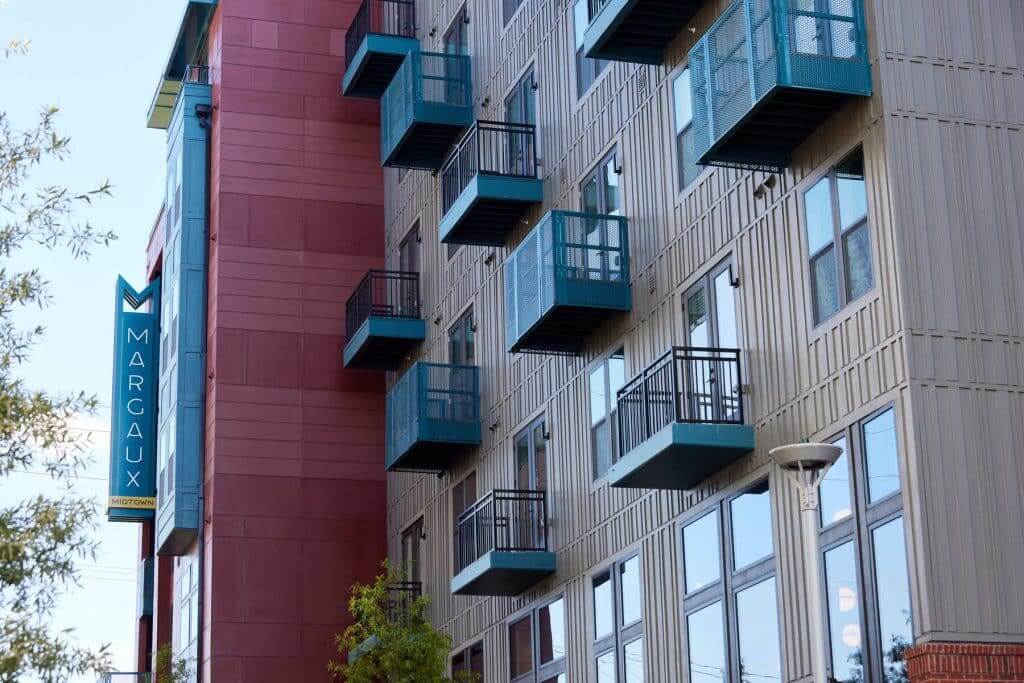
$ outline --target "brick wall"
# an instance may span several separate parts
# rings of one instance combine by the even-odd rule
[[[908,672],[911,683],[985,683],[1001,681],[1024,681],[1024,645],[949,643],[936,642],[916,646],[907,651]]]

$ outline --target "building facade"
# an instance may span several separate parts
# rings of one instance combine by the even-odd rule
[[[650,0],[366,0],[349,30],[344,93],[380,101],[386,194],[385,273],[369,274],[360,305],[349,306],[345,363],[389,370],[386,435],[388,556],[432,598],[431,619],[453,637],[452,669],[477,671],[487,681],[798,681],[812,677],[812,628],[823,623],[828,677],[841,681],[1021,680],[1024,676],[1024,595],[1018,585],[1024,553],[1024,466],[1016,454],[1024,423],[1024,250],[1022,246],[1024,163],[1023,7],[1013,0],[969,3],[952,0],[701,0],[667,3]],[[810,615],[798,492],[769,458],[771,448],[807,440],[835,443],[843,454],[821,483],[818,570],[823,613]]]

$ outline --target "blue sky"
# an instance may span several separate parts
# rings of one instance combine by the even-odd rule
[[[19,317],[27,324],[43,323],[47,329],[45,338],[20,373],[30,386],[56,392],[82,390],[96,394],[105,407],[110,401],[114,281],[119,272],[136,285],[142,285],[146,242],[163,195],[165,133],[145,128],[146,113],[175,33],[184,0],[133,0],[114,4],[71,0],[0,0],[0,45],[14,38],[31,38],[30,54],[0,62],[0,108],[8,113],[16,129],[28,126],[44,104],[60,106],[59,130],[72,138],[72,157],[66,164],[45,166],[34,178],[36,182],[65,184],[76,190],[88,189],[108,177],[114,185],[114,196],[82,215],[97,225],[114,230],[120,238],[112,247],[97,252],[89,262],[76,262],[64,253],[25,252],[7,266],[38,265],[50,282],[54,305],[42,312],[29,310]],[[82,566],[82,585],[63,594],[56,619],[61,627],[74,627],[81,642],[89,644],[111,643],[116,669],[133,670],[137,526],[108,524],[100,518],[99,538],[101,545],[99,560]],[[106,494],[108,419],[106,407],[100,416],[82,420],[81,425],[90,435],[96,462],[78,485],[78,492],[102,500]],[[47,491],[60,496],[61,490],[43,475],[18,473],[0,487],[0,505],[18,495]]]

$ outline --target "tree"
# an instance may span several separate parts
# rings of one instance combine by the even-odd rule
[[[32,174],[66,160],[70,150],[70,139],[56,132],[57,108],[44,108],[31,128],[16,131],[6,112],[0,110],[0,487],[13,485],[4,482],[14,471],[44,471],[64,488],[61,497],[33,496],[0,509],[0,682],[5,683],[32,677],[56,682],[106,666],[107,648],[94,651],[77,646],[69,631],[54,631],[49,622],[61,588],[77,585],[76,560],[94,556],[96,548],[93,538],[95,503],[75,495],[74,481],[88,462],[84,436],[72,427],[72,419],[95,412],[96,398],[82,393],[60,396],[27,387],[16,373],[43,332],[43,328],[23,329],[13,320],[18,310],[31,306],[45,308],[51,303],[46,282],[39,268],[19,269],[11,265],[11,257],[28,247],[67,251],[75,258],[87,258],[92,248],[112,242],[114,235],[75,219],[77,211],[111,192],[109,182],[80,194],[63,185],[39,182]],[[3,58],[26,52],[28,44],[21,40],[3,49]]]
[[[183,659],[178,659],[174,657],[171,643],[164,643],[156,652],[155,683],[187,683],[191,674],[187,661]]]
[[[427,596],[396,593],[390,588],[401,583],[403,576],[384,562],[384,574],[377,576],[371,585],[353,585],[349,608],[355,622],[335,638],[339,654],[356,653],[341,663],[331,662],[327,667],[336,677],[349,683],[421,683],[425,681],[451,683],[453,679],[447,675],[448,657],[452,644],[449,636],[434,629],[426,617],[429,601]],[[472,674],[460,674],[455,681],[476,681]]]

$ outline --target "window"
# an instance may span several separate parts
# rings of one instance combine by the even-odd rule
[[[477,501],[476,484],[476,475],[475,470],[465,477],[452,488],[452,512],[454,531],[454,538],[455,568],[465,566],[460,561],[459,554],[461,550],[459,520],[461,515]]]
[[[675,142],[678,172],[678,186],[680,191],[689,186],[698,176],[701,168],[695,163],[693,143],[692,139],[693,135],[692,119],[693,115],[691,93],[691,76],[688,68],[684,68],[682,72],[674,78],[673,85],[674,115],[675,121]]]
[[[456,14],[452,22],[443,37],[443,50],[445,54],[469,55],[468,21],[465,5]],[[446,255],[449,260],[454,256],[462,245],[454,244],[446,244]],[[447,74],[450,78],[446,82],[446,88],[461,88],[455,73]],[[460,93],[451,93],[446,100],[450,102],[456,102],[465,100]],[[446,68],[455,68],[452,64]]]
[[[516,487],[521,490],[545,490],[547,481],[546,466],[546,453],[547,443],[545,421],[543,417],[534,421],[526,428],[517,434],[514,440],[515,462],[515,477]]]
[[[413,582],[421,582],[423,577],[422,564],[422,542],[424,534],[424,521],[421,516],[401,534],[401,568],[403,575],[403,580]]]
[[[457,680],[466,680],[456,678],[460,674],[464,677],[470,675],[469,679],[477,683],[483,683],[484,679],[484,649],[483,642],[477,642],[456,654],[452,660],[452,676]]]
[[[507,24],[515,13],[519,6],[522,4],[523,0],[502,0],[503,14],[503,23]]]
[[[908,680],[902,654],[913,639],[900,488],[898,447],[894,407],[888,407],[868,417],[831,440],[844,451],[819,485],[820,530],[826,610],[828,619],[827,637],[831,677],[841,683],[869,680],[903,683]]]
[[[770,492],[765,480],[719,503],[682,527],[684,599],[683,610],[686,625],[686,647],[689,678],[692,683],[767,681],[782,681]]]
[[[581,202],[583,211],[589,213],[619,215],[621,206],[620,202],[619,181],[620,175],[616,151],[611,151],[585,179],[581,186]]]
[[[566,640],[564,599],[559,597],[511,623],[509,627],[509,652],[511,683],[565,683],[566,653]]]
[[[590,372],[589,383],[591,422],[591,444],[593,457],[594,479],[600,478],[618,458],[617,392],[624,386],[625,380],[624,350],[620,348],[604,360]]]
[[[473,365],[475,360],[475,327],[472,309],[468,309],[449,330],[449,362],[454,365]]]
[[[512,123],[528,124],[536,126],[536,84],[534,72],[531,67],[523,76],[514,87],[505,100],[505,121]],[[510,138],[514,148],[511,151],[512,158],[521,160],[520,163],[526,164],[531,157],[528,150],[519,150],[514,147],[523,145],[518,136]],[[539,136],[535,132],[534,138],[534,156],[539,159],[540,153]]]
[[[610,568],[594,576],[592,580],[592,591],[594,606],[594,649],[595,666],[599,683],[642,683],[644,679],[644,655],[642,631],[642,602],[639,554],[617,563]]]
[[[183,558],[179,568],[178,593],[178,609],[179,613],[177,653],[186,653],[193,647],[198,637],[199,602],[197,562],[194,558]]]
[[[804,193],[805,215],[814,321],[816,325],[830,318],[844,306],[869,291],[873,284],[870,238],[868,227],[863,156],[862,150],[857,150]]]
[[[582,96],[596,80],[598,75],[609,65],[607,60],[592,59],[584,56],[584,38],[589,22],[588,0],[576,0],[573,11],[576,57],[577,89],[578,96]]]
[[[419,272],[420,262],[419,247],[421,240],[421,235],[419,223],[418,221],[404,237],[399,245],[399,270],[403,272]]]

